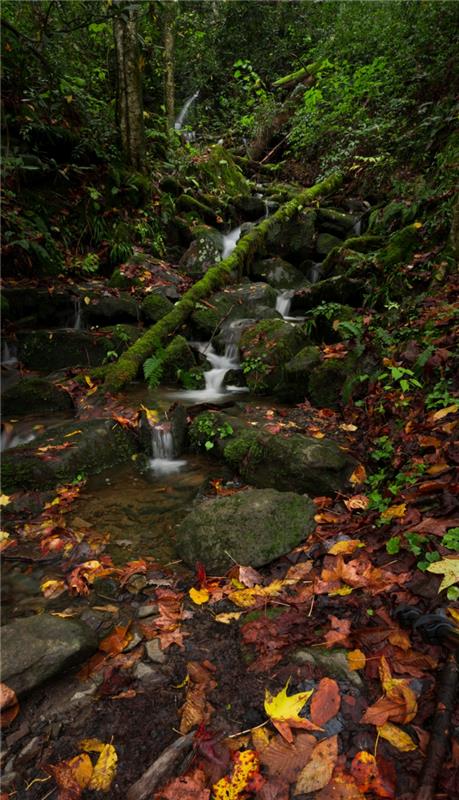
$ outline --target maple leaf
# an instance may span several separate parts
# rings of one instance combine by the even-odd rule
[[[5,494],[1,494],[0,497],[0,507],[3,506],[8,505],[10,502],[11,497]]]
[[[213,785],[212,792],[214,800],[242,800],[242,798],[247,796],[247,792],[255,792],[263,787],[264,781],[259,772],[259,759],[257,753],[253,750],[237,751],[234,757],[234,767],[231,777],[226,776]]]
[[[354,757],[351,766],[351,774],[356,781],[358,787],[365,795],[371,792],[381,798],[394,798],[394,793],[393,788],[383,781],[374,755],[366,751],[359,751]]]
[[[100,754],[92,773],[88,786],[89,789],[107,792],[110,788],[116,773],[118,758],[114,745],[106,744],[96,739],[87,739],[80,742],[80,745],[84,751],[97,752]]]
[[[350,620],[340,620],[336,617],[330,614],[331,630],[325,635],[326,647],[332,647],[337,644],[345,646],[349,645],[348,637],[350,632],[351,624]]]
[[[346,654],[349,667],[352,670],[356,670],[364,668],[366,663],[366,658],[364,654],[361,650],[357,649],[356,650],[350,651]]]
[[[293,742],[293,736],[289,727],[304,728],[312,730],[320,730],[320,728],[305,718],[299,717],[299,713],[302,709],[309,698],[313,694],[313,690],[302,692],[288,696],[287,691],[290,680],[289,678],[287,683],[279,693],[274,696],[267,690],[265,690],[265,696],[264,707],[267,714],[281,735],[289,742]]]
[[[190,598],[195,604],[200,605],[208,602],[210,596],[209,592],[207,588],[197,589],[193,587],[189,591]]]
[[[368,708],[360,721],[382,727],[388,720],[401,723],[411,722],[417,713],[417,698],[406,679],[393,679],[386,657],[382,656],[380,661],[379,672],[385,695]]]
[[[434,562],[427,567],[427,571],[437,574],[443,574],[443,578],[439,587],[439,592],[459,582],[459,558],[444,558],[440,561]]]
[[[336,762],[338,754],[338,745],[337,736],[333,736],[318,743],[314,749],[310,759],[306,765],[300,773],[295,786],[294,795],[316,792],[324,787],[330,782]]]

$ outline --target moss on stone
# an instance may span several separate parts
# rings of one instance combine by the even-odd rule
[[[314,405],[320,408],[339,408],[342,402],[344,389],[347,381],[352,376],[355,371],[355,360],[352,356],[342,360],[332,359],[326,360],[312,370],[309,380],[308,393],[309,398]]]
[[[51,411],[70,410],[73,406],[70,394],[64,390],[47,381],[40,378],[24,378],[16,384],[5,391],[2,396],[2,413],[7,416],[20,416],[43,411]]]
[[[166,348],[163,361],[163,378],[165,382],[176,382],[178,370],[189,370],[196,365],[194,354],[185,338],[179,335],[177,335]]]
[[[241,475],[246,474],[250,474],[251,465],[258,463],[263,457],[263,449],[257,438],[257,432],[248,430],[248,431],[243,430],[238,432],[224,447],[223,453],[226,461],[233,467],[238,468]]]
[[[200,200],[197,199],[191,195],[183,194],[177,199],[176,206],[178,210],[190,214],[195,218],[202,220],[212,225],[216,223],[216,212],[209,206]]]
[[[419,245],[419,228],[421,227],[417,222],[396,232],[390,239],[385,248],[379,251],[377,258],[379,263],[384,267],[388,268],[400,264],[406,263]]]
[[[135,285],[139,285],[140,281],[135,279],[130,278],[124,275],[121,271],[120,267],[117,267],[113,272],[108,285],[112,288],[124,289],[128,289]]]
[[[141,311],[143,318],[149,322],[153,322],[154,323],[161,319],[172,309],[173,305],[169,299],[158,293],[153,292],[147,295],[144,299],[141,305]]]

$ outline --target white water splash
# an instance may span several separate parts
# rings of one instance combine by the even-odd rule
[[[82,330],[82,324],[81,301],[81,297],[74,297],[74,319],[73,330]]]
[[[241,226],[239,226],[223,236],[223,245],[222,260],[228,257],[233,251],[240,237],[241,233]]]
[[[284,319],[288,317],[290,311],[294,290],[288,290],[283,292],[282,292],[277,296],[276,303],[276,310],[281,314]]]
[[[186,464],[186,460],[174,459],[174,446],[172,432],[168,423],[164,423],[153,426],[151,431],[152,439],[152,449],[153,457],[150,461],[150,467],[155,474],[162,475],[177,472]]]
[[[15,345],[4,340],[2,345],[1,364],[5,366],[13,366],[17,364],[17,349]]]
[[[192,343],[192,347],[200,351],[210,363],[213,368],[204,373],[205,383],[205,388],[201,390],[196,390],[184,391],[176,394],[175,397],[185,398],[196,403],[211,402],[221,399],[233,392],[241,392],[246,391],[245,387],[228,386],[224,386],[224,379],[229,370],[238,370],[240,366],[239,359],[239,354],[237,344],[233,342],[228,342],[225,347],[225,352],[222,356],[217,354],[210,343],[201,343]]]

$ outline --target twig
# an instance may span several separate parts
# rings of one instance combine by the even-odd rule
[[[193,744],[194,732],[180,737],[167,748],[161,754],[129,789],[126,796],[128,800],[145,800],[153,795],[156,788],[172,773],[178,762],[182,761]]]
[[[448,657],[441,675],[434,718],[429,742],[427,755],[421,775],[415,800],[433,800],[435,793],[435,788],[440,770],[444,762],[447,745],[450,733],[451,716],[454,708],[459,676],[459,669],[455,654],[451,653]]]
[[[228,736],[227,739],[236,738],[247,733],[249,733],[254,730],[261,728],[267,725],[270,720],[269,719],[258,725],[248,729],[239,732]]]

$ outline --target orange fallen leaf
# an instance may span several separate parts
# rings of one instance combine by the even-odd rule
[[[324,725],[338,713],[341,703],[340,691],[338,685],[335,680],[325,677],[320,681],[312,699],[310,716],[312,721],[320,726]]]
[[[364,668],[366,663],[366,658],[364,654],[361,650],[357,649],[347,653],[347,659],[350,670],[356,670]]]
[[[367,476],[366,471],[364,466],[360,464],[356,468],[349,478],[350,482],[355,485],[363,484],[365,481]]]
[[[351,766],[351,774],[356,781],[358,787],[365,795],[371,792],[381,798],[394,798],[394,792],[393,787],[389,786],[381,777],[375,756],[367,751],[359,751],[354,757]]]
[[[338,743],[337,736],[333,736],[318,743],[314,749],[310,759],[299,775],[294,790],[294,795],[316,792],[323,788],[330,782],[336,762],[338,754]]]
[[[359,540],[344,540],[335,543],[327,552],[331,555],[348,554],[352,554],[356,549],[364,547],[364,543]]]
[[[8,726],[17,716],[19,712],[19,705],[15,691],[4,683],[0,683],[0,727],[3,728]]]

